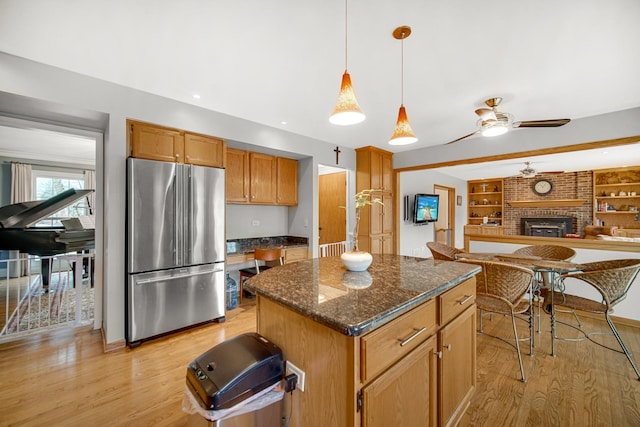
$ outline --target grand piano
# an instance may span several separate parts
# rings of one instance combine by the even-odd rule
[[[95,245],[95,229],[68,230],[62,227],[34,227],[35,224],[95,191],[70,189],[45,200],[22,202],[0,207],[0,250],[16,250],[20,252],[43,257],[94,249]],[[47,289],[50,275],[49,258],[43,258],[41,264],[43,288]]]

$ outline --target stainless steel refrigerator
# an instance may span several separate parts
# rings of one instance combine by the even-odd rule
[[[132,347],[144,339],[214,319],[224,320],[225,200],[225,170],[221,169],[129,158],[127,162],[127,323],[127,341]]]

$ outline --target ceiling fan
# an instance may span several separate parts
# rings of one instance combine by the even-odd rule
[[[524,178],[531,178],[535,177],[537,173],[535,169],[534,169],[530,166],[530,162],[525,162],[525,168],[521,170],[520,171],[520,176]]]
[[[502,97],[488,98],[484,103],[490,108],[480,108],[474,111],[479,117],[478,123],[479,129],[469,134],[449,142],[444,145],[457,142],[481,132],[483,136],[495,136],[503,134],[513,128],[523,128],[528,127],[532,128],[549,127],[557,127],[562,126],[570,122],[570,119],[556,119],[528,121],[513,121],[513,114],[498,111],[498,107],[502,101]]]

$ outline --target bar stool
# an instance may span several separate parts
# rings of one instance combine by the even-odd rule
[[[256,248],[254,254],[254,259],[255,267],[247,268],[239,270],[240,275],[239,280],[239,289],[240,291],[239,302],[242,303],[243,291],[243,284],[245,280],[258,274],[262,271],[272,268],[267,265],[260,266],[258,261],[279,261],[280,265],[283,265],[282,248],[268,249],[264,249]]]

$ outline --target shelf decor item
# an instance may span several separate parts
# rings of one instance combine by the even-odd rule
[[[380,190],[366,189],[355,194],[354,199],[355,203],[355,220],[353,234],[353,246],[351,250],[343,253],[340,258],[348,271],[365,271],[370,266],[373,259],[372,255],[369,253],[364,251],[360,251],[358,245],[358,233],[360,220],[361,208],[375,203],[383,205],[381,199],[377,198],[372,198],[371,193]]]

